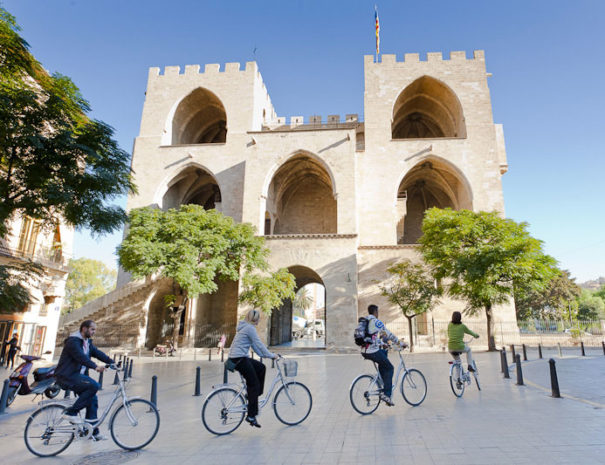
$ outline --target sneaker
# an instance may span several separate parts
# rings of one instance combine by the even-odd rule
[[[390,397],[382,393],[379,396],[382,401],[386,403],[387,406],[394,406],[394,404]]]
[[[469,365],[468,366],[468,371],[471,372],[475,372],[475,370],[473,366]]]
[[[77,425],[81,425],[85,423],[85,421],[76,413],[74,414],[66,412],[64,412],[61,416],[62,419],[72,424]]]
[[[246,419],[247,422],[252,426],[259,428],[262,426],[257,422],[256,417],[251,417],[247,416]]]
[[[103,441],[108,439],[107,437],[99,432],[94,433],[94,431],[90,439],[96,442],[99,441]]]

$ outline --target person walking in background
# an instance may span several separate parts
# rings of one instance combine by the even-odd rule
[[[226,335],[224,334],[222,334],[219,341],[217,346],[218,348],[218,355],[221,355],[222,352],[224,352],[224,348],[226,343]]]
[[[14,366],[14,358],[16,354],[17,350],[21,350],[21,348],[18,344],[18,332],[14,331],[12,338],[8,342],[9,349],[8,350],[8,354],[6,360],[6,368],[9,369],[9,363],[12,370]]]

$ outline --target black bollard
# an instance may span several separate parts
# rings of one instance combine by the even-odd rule
[[[512,358],[513,364],[516,358],[515,346],[513,345],[509,346],[511,347],[511,349]]]
[[[129,378],[132,378],[133,363],[133,359],[130,360],[128,375]]]
[[[119,362],[122,362],[123,360],[123,354],[120,354],[119,357]]]
[[[221,362],[224,362],[224,349],[222,349],[221,352]]]
[[[208,361],[211,361],[211,357],[212,349],[209,349],[208,356]]]
[[[557,398],[561,398],[560,393],[558,381],[555,364],[556,364],[555,360],[551,358],[549,361],[550,370],[551,384],[552,393],[552,397]]]
[[[581,355],[584,356],[585,356],[585,350],[583,341],[580,342],[581,348]]]
[[[151,395],[150,400],[157,408],[157,376],[153,374],[152,378]]]
[[[123,382],[126,382],[128,379],[128,359],[126,359],[123,372]]]
[[[199,367],[196,367],[195,389],[194,396],[200,396],[201,394],[201,385],[200,381],[201,375],[201,367],[197,366]]]
[[[103,378],[104,372],[100,372],[99,375],[98,381],[100,388],[99,386],[99,390],[103,390]]]
[[[114,354],[112,358],[114,363],[116,362],[116,354]]]
[[[508,366],[506,350],[503,348],[502,354],[503,358],[504,366],[504,378],[506,379],[510,379],[509,369]]]
[[[5,412],[7,406],[10,380],[5,378],[3,385],[2,394],[1,392],[0,401],[0,414],[6,413]]]
[[[501,369],[501,373],[504,373],[504,358],[503,354],[505,351],[504,347],[503,349],[500,350],[500,355]]]
[[[542,353],[542,349],[541,344],[538,344],[538,353],[539,359],[542,359],[543,357]]]
[[[525,361],[529,360],[527,358],[527,354],[526,345],[524,344],[522,344],[523,358],[524,362]]]
[[[605,355],[605,341],[602,341],[603,354]]]
[[[275,359],[272,359],[271,366],[271,368],[274,368],[275,366]]]
[[[521,357],[518,353],[515,357],[516,365],[517,382],[516,384],[520,386],[524,385],[521,364]]]
[[[224,367],[223,380],[223,384],[227,384],[228,382],[228,371],[226,367]]]
[[[119,380],[118,371],[116,370],[113,383],[111,384],[116,385],[120,384],[119,383]]]

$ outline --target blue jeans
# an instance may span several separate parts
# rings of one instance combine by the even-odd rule
[[[384,384],[383,392],[386,396],[391,397],[392,391],[392,380],[394,372],[394,368],[388,358],[387,352],[382,349],[376,352],[372,353],[368,353],[364,354],[364,357],[377,363],[380,375]]]
[[[66,409],[65,413],[70,414],[77,414],[82,408],[86,408],[86,419],[97,419],[98,401],[96,394],[100,387],[100,386],[96,381],[89,377],[81,374],[79,374],[71,378],[67,379],[63,378],[57,379],[60,386],[64,389],[72,391],[79,396],[76,401],[70,408]]]

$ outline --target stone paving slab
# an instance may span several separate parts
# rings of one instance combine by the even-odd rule
[[[372,366],[358,355],[333,355],[323,354],[296,356],[299,363],[299,380],[307,385],[313,394],[313,409],[306,421],[296,427],[288,427],[278,422],[268,404],[259,416],[262,429],[251,428],[245,424],[229,436],[215,437],[206,431],[199,417],[204,398],[213,384],[222,382],[222,364],[217,361],[135,361],[134,378],[129,384],[128,394],[149,397],[151,375],[156,374],[159,379],[158,405],[161,417],[160,431],[154,442],[137,454],[117,455],[118,447],[110,440],[99,443],[76,441],[56,459],[37,459],[26,450],[22,437],[25,420],[35,406],[24,397],[17,399],[11,414],[0,417],[0,446],[3,458],[11,456],[11,462],[25,465],[43,462],[57,464],[111,463],[192,465],[201,463],[312,464],[359,463],[364,460],[412,464],[525,464],[547,463],[558,464],[602,464],[605,460],[605,410],[569,398],[553,399],[545,391],[529,386],[516,387],[514,379],[503,380],[500,373],[500,362],[498,353],[477,353],[476,358],[480,368],[483,390],[479,393],[474,386],[468,387],[462,399],[456,399],[449,388],[447,354],[414,354],[407,357],[408,367],[416,367],[424,373],[428,383],[428,397],[421,406],[413,408],[405,403],[397,390],[394,395],[396,406],[391,408],[381,405],[374,414],[367,416],[358,415],[350,405],[348,391],[351,381],[360,373],[371,372]],[[597,396],[601,395],[605,385],[605,371],[592,366],[598,359],[586,357],[573,362],[588,368],[574,370],[576,380],[598,384]],[[203,397],[193,397],[195,366],[201,366]],[[110,393],[106,382],[106,388],[101,395],[100,408],[104,406]],[[266,385],[270,383],[275,370],[268,368]],[[530,378],[532,362],[524,362]]]

